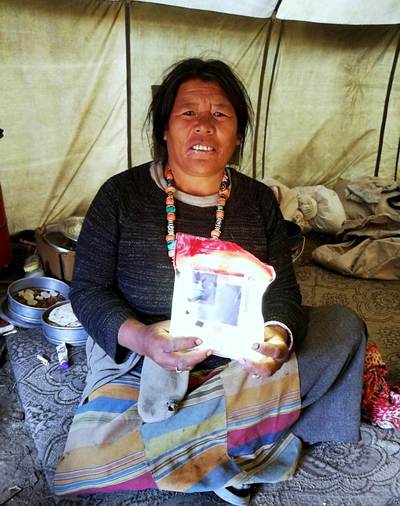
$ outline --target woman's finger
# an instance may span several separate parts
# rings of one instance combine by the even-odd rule
[[[203,361],[212,354],[212,350],[193,350],[195,351],[183,352],[170,352],[172,353],[165,352],[162,357],[163,363],[163,367],[169,370],[178,370],[183,371],[192,370],[194,366]]]
[[[252,348],[257,351],[262,355],[271,357],[278,360],[286,360],[289,355],[289,350],[287,344],[282,340],[274,340],[274,337],[263,343],[255,343]]]
[[[176,352],[195,349],[198,346],[202,344],[202,340],[200,338],[192,337],[175,337],[167,340],[163,343],[163,350],[166,352]]]
[[[263,377],[267,377],[272,376],[275,372],[281,368],[284,362],[283,360],[274,359],[271,357],[263,357],[262,359],[256,362],[248,359],[243,358],[238,361],[248,373],[254,376]]]

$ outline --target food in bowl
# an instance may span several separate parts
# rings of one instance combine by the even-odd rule
[[[49,312],[46,319],[48,323],[54,326],[74,328],[75,327],[81,327],[81,324],[77,318],[74,313],[70,302],[63,304],[56,307]]]
[[[42,327],[44,336],[51,344],[59,345],[62,343],[66,343],[72,346],[85,346],[88,336],[88,335],[74,313],[69,300],[65,300],[45,310],[42,316]]]
[[[44,276],[33,277],[25,277],[15,281],[10,284],[7,290],[6,310],[12,319],[23,327],[41,325],[43,313],[47,311],[49,307],[57,303],[62,304],[58,301],[64,301],[68,299],[70,289],[68,285],[62,281],[57,279]]]
[[[39,308],[47,308],[57,303],[65,300],[65,297],[59,292],[53,289],[39,288],[32,287],[20,290],[11,296],[18,302],[25,305],[32,306]]]

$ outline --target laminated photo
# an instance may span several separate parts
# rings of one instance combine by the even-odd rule
[[[264,331],[264,322],[262,312],[262,299],[266,289],[275,277],[274,269],[260,261],[250,253],[234,243],[218,240],[203,238],[180,233],[177,237],[175,264],[175,278],[170,331],[173,337],[191,336],[200,337],[203,341],[202,347],[212,349],[215,355],[235,359],[242,357],[259,359],[259,354],[251,349],[252,344],[263,341]]]

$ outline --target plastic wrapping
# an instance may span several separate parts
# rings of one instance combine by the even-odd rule
[[[200,347],[212,349],[215,355],[235,359],[244,357],[258,360],[261,356],[250,348],[254,343],[263,341],[264,331],[264,321],[262,313],[262,300],[264,292],[275,278],[274,268],[263,263],[250,253],[234,243],[230,242],[199,237],[178,233],[175,256],[175,275],[170,332],[175,337],[191,336],[200,337],[204,343]]]

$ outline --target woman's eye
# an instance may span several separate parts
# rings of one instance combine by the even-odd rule
[[[192,116],[194,115],[194,111],[188,110],[190,111],[185,111],[184,110],[183,115],[188,116]]]
[[[220,111],[217,111],[213,113],[214,116],[219,117],[225,116],[225,114]]]

